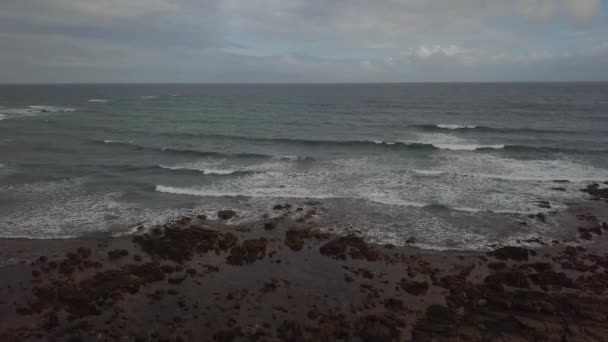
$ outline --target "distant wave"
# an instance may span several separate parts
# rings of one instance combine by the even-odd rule
[[[259,141],[312,146],[332,145],[337,146],[368,147],[378,147],[394,149],[429,150],[438,150],[461,151],[465,152],[502,150],[514,152],[564,153],[603,153],[608,152],[608,150],[587,150],[542,146],[491,144],[451,144],[426,142],[406,141],[359,140],[308,140],[304,139],[268,138],[257,138],[222,136],[215,135],[215,137],[222,137],[228,139],[236,139],[250,141]],[[307,156],[271,156],[263,154],[248,153],[238,154],[225,154],[217,152],[208,152],[185,149],[163,148],[143,146],[135,144],[131,141],[111,140],[102,141],[107,144],[115,144],[128,145],[134,148],[138,149],[161,150],[165,152],[169,152],[185,154],[193,154],[213,156],[220,156],[225,155],[229,156],[252,157],[264,158],[269,157],[279,160],[280,159],[297,161],[312,160],[312,158]]]
[[[23,108],[4,108],[0,107],[0,120],[23,117],[34,116],[50,113],[69,112],[73,112],[77,110],[77,108],[69,107],[43,106],[41,105],[34,105]]]
[[[505,174],[474,173],[468,173],[437,170],[410,170],[410,172],[423,176],[433,176],[452,175],[460,177],[467,177],[484,178],[498,180],[533,182],[546,182],[565,181],[574,183],[583,182],[596,182],[606,178],[601,176],[595,177],[579,177],[563,175],[555,176],[557,175],[538,176],[528,175],[530,176],[525,176]]]
[[[140,96],[141,99],[154,99],[158,97],[158,96],[149,95],[147,96]]]
[[[488,145],[466,144],[432,144],[433,147],[444,150],[461,151],[472,151],[488,149],[504,149],[506,145]]]
[[[106,99],[97,99],[93,98],[95,99],[89,99],[88,102],[97,103],[105,103],[110,101]]]
[[[296,161],[313,160],[313,158],[306,156],[277,156],[264,154],[250,153],[228,153],[205,151],[186,149],[181,149],[165,147],[158,147],[141,145],[137,144],[132,141],[122,140],[94,140],[92,142],[121,146],[138,150],[146,150],[154,152],[160,152],[178,154],[202,156],[203,157],[221,157],[228,158],[232,157],[241,158],[258,158],[263,159],[286,160]]]
[[[524,127],[516,128],[499,128],[483,126],[473,125],[447,124],[420,124],[416,125],[410,125],[409,127],[424,131],[435,132],[444,132],[447,130],[452,131],[457,130],[461,130],[465,131],[472,130],[486,132],[493,132],[512,133],[516,132],[525,133],[572,133],[580,133],[575,131],[563,130],[541,129]]]
[[[456,130],[457,129],[474,129],[478,127],[474,125],[466,125],[448,124],[439,124],[435,126],[442,129]]]
[[[234,169],[227,169],[205,168],[197,168],[185,166],[170,166],[160,165],[160,168],[171,170],[183,170],[201,172],[206,175],[231,175],[239,173],[247,174],[252,173],[249,171],[245,171]]]
[[[310,160],[311,158],[306,156],[292,155],[285,155],[283,156],[275,156],[271,159],[276,160],[284,160],[297,161],[301,161]]]
[[[29,109],[34,112],[63,112],[73,112],[77,110],[76,108],[68,107],[63,107],[47,106],[31,105],[33,106],[28,106]]]
[[[134,142],[131,141],[121,140],[103,140],[103,143],[108,144],[123,144],[130,145]]]

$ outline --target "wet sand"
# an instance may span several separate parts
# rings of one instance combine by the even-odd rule
[[[608,224],[592,213],[580,212],[575,230],[586,244],[575,246],[546,246],[541,248],[503,247],[487,252],[443,252],[367,243],[358,235],[335,235],[316,229],[314,217],[322,210],[317,203],[305,208],[283,206],[269,209],[269,216],[237,224],[230,224],[234,211],[219,212],[217,220],[204,217],[182,217],[161,227],[143,227],[136,235],[114,238],[101,236],[69,240],[0,240],[1,258],[16,261],[0,268],[0,341],[311,341],[497,341],[608,341],[608,255],[604,235],[608,234]],[[592,196],[605,201],[605,194],[598,190]]]

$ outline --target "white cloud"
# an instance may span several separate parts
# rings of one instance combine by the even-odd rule
[[[454,56],[458,54],[461,54],[465,52],[465,50],[455,45],[450,45],[443,47],[440,45],[436,45],[428,47],[424,45],[422,45],[415,51],[414,55],[419,58],[423,59],[427,59],[438,55],[450,57]]]
[[[585,24],[589,23],[594,19],[601,9],[601,0],[517,0],[520,12],[528,19],[534,21],[546,21],[553,18],[557,13],[563,13],[572,20],[580,24]]]

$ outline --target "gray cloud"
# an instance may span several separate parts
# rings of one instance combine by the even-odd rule
[[[156,82],[328,82],[562,80],[608,80],[606,26],[601,21],[603,8],[601,0],[453,0],[448,2],[436,0],[289,0],[211,0],[202,2],[193,0],[8,0],[0,3],[0,82]]]

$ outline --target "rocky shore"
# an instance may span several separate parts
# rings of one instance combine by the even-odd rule
[[[226,210],[217,213],[217,218],[182,217],[161,227],[142,228],[133,236],[116,238],[102,237],[61,241],[5,240],[0,242],[2,256],[12,255],[29,261],[0,267],[0,341],[340,341],[608,341],[608,255],[603,237],[608,231],[606,222],[589,212],[578,215],[578,232],[587,245],[555,246],[532,249],[505,246],[486,252],[442,252],[367,243],[358,235],[335,235],[317,229],[312,219],[321,209],[317,202],[305,208],[295,208],[288,204],[277,205],[264,217],[246,223],[230,224],[237,212]],[[596,200],[606,200],[606,191],[599,185],[585,189]]]

